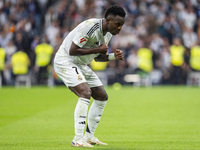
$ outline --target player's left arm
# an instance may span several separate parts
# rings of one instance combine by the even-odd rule
[[[104,62],[116,59],[121,60],[125,59],[124,58],[124,55],[122,50],[117,49],[117,51],[116,49],[114,53],[106,54],[99,54],[95,59],[95,61],[102,62]]]

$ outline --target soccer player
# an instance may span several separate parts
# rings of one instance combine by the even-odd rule
[[[64,40],[56,54],[54,61],[54,69],[57,74],[69,89],[73,92],[79,97],[75,110],[74,114],[75,132],[75,136],[72,142],[72,146],[77,147],[92,147],[96,144],[103,145],[108,145],[105,143],[101,142],[98,138],[94,137],[94,133],[100,120],[102,114],[107,102],[108,97],[106,92],[100,80],[94,72],[87,66],[94,58],[96,62],[97,61],[108,61],[116,59],[123,60],[124,58],[123,52],[120,50],[116,50],[112,53],[108,54],[108,43],[113,35],[115,35],[119,33],[125,21],[125,16],[126,14],[123,8],[119,6],[113,5],[108,8],[105,13],[105,18],[101,19],[95,19],[95,18],[87,20],[81,23],[75,28],[70,32]],[[87,116],[88,106],[90,101],[91,96],[94,100],[89,110],[87,128],[84,136],[84,132]]]

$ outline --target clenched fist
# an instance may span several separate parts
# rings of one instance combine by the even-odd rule
[[[99,53],[104,54],[106,54],[108,51],[108,46],[104,44],[103,44],[98,47],[100,51]]]

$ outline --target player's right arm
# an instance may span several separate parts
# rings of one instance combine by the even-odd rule
[[[105,45],[100,45],[99,47],[91,48],[86,48],[84,47],[87,43],[89,41],[90,37],[94,31],[98,29],[100,24],[89,21],[86,21],[82,23],[74,30],[73,31],[73,37],[71,45],[69,51],[69,55],[74,56],[78,56],[91,54],[95,54],[99,53],[102,54],[106,54],[108,50],[108,47]],[[93,45],[88,46],[91,47],[93,47]]]
[[[108,50],[108,49],[107,45],[103,45],[105,44],[98,46],[100,47],[92,48],[82,48],[78,46],[73,42],[72,42],[69,52],[70,55],[73,56],[78,56],[90,54],[97,54],[95,53],[106,54]]]

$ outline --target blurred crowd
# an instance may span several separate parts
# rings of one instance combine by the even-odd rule
[[[0,0],[0,7],[0,84],[5,85],[15,85],[18,76],[28,76],[32,85],[49,84],[63,84],[53,70],[52,61],[56,52],[65,36],[78,24],[83,21],[90,18],[102,18],[107,7],[114,4],[122,6],[125,8],[127,14],[125,23],[120,34],[113,37],[109,45],[109,52],[119,49],[123,50],[125,54],[125,61],[112,61],[108,63],[92,63],[91,66],[104,81],[105,78],[105,84],[112,84],[118,82],[122,84],[128,84],[140,81],[126,80],[125,75],[130,74],[138,75],[140,79],[146,78],[151,85],[170,84],[185,84],[190,83],[188,79],[193,77],[200,78],[199,71],[200,73],[200,0]],[[191,82],[197,82],[193,78]]]

